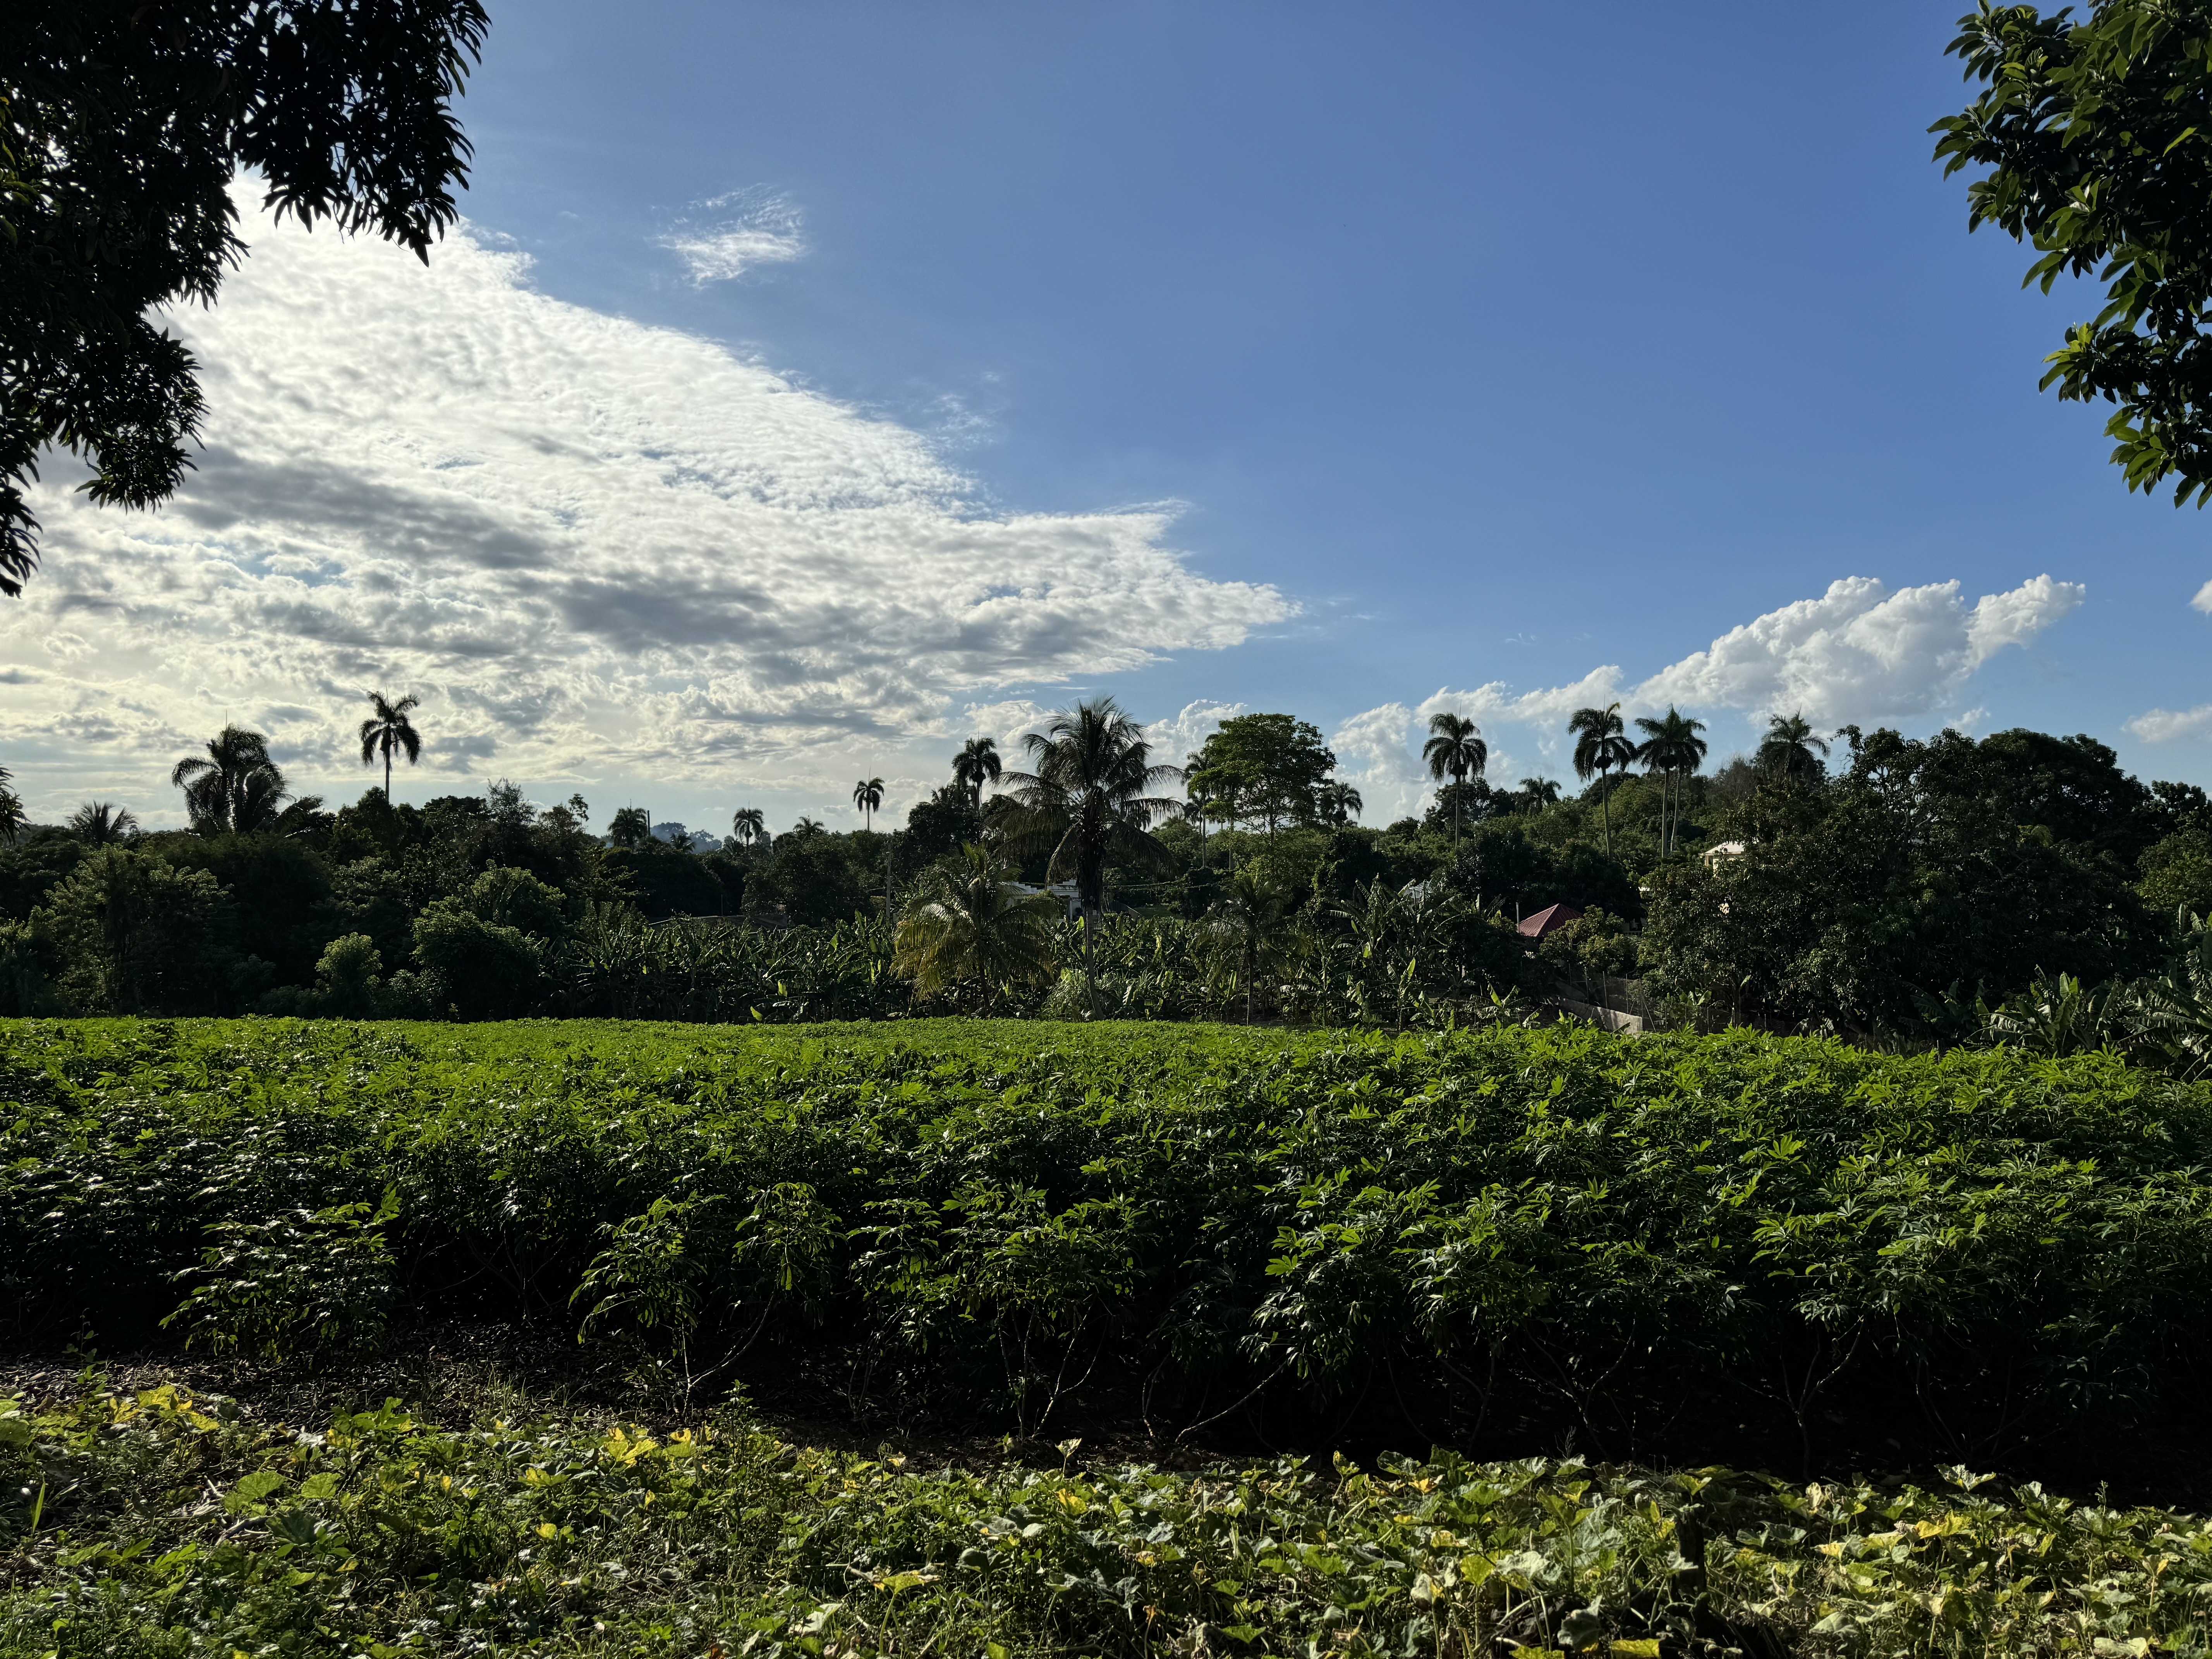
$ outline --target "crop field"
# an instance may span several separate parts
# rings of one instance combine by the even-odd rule
[[[506,1421],[413,1421],[407,1401],[291,1425],[214,1395],[117,1388],[92,1364],[78,1392],[5,1415],[6,1652],[197,1654],[455,1652],[1485,1653],[1613,1644],[1619,1653],[2193,1651],[2212,1574],[2212,1534],[2177,1512],[2097,1501],[2197,1502],[2212,1267],[2212,1094],[2097,1055],[2039,1061],[2002,1050],[1902,1058],[1751,1033],[1626,1040],[1565,1028],[1408,1036],[974,1021],[764,1029],[545,1022],[477,1026],[118,1020],[0,1024],[8,1340],[18,1352],[160,1353],[342,1381],[416,1329],[463,1323],[550,1332],[623,1386],[615,1404],[516,1399]],[[770,1425],[797,1417],[845,1424],[844,1445],[1004,1442],[985,1462],[793,1448]],[[1160,1453],[1151,1468],[1094,1465],[1079,1449],[1139,1437]]]

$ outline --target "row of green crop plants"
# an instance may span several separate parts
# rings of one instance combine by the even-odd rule
[[[1073,1655],[1613,1656],[2124,1656],[2204,1652],[2212,1586],[2212,1527],[2167,1511],[2070,1503],[2030,1486],[2004,1497],[1960,1470],[1943,1486],[1790,1485],[1708,1470],[1663,1478],[1567,1462],[1382,1459],[1372,1471],[1288,1460],[1192,1474],[1087,1467],[1072,1440],[1059,1468],[957,1470],[793,1448],[737,1409],[673,1432],[540,1418],[440,1428],[390,1403],[304,1431],[170,1385],[122,1395],[94,1380],[78,1398],[34,1412],[0,1401],[0,1528],[9,1565],[0,1587],[0,1651],[51,1659],[574,1654],[665,1656]]]
[[[1796,1470],[2021,1457],[2112,1469],[2201,1411],[2212,1277],[2212,1093],[2098,1056],[2039,1062],[2008,1051],[1882,1057],[1820,1040],[1684,1035],[1630,1042],[1565,1027],[1401,1037],[966,1022],[774,1031],[573,1025],[379,1027],[270,1022],[6,1025],[0,1046],[9,1126],[0,1153],[0,1281],[21,1341],[109,1346],[167,1334],[209,1349],[334,1366],[374,1347],[393,1325],[451,1316],[527,1321],[571,1333],[673,1401],[710,1399],[738,1379],[834,1401],[860,1421],[981,1422],[1035,1436],[1103,1412],[1214,1443],[1451,1444],[1504,1452],[1569,1443],[1589,1455],[1728,1457]]]

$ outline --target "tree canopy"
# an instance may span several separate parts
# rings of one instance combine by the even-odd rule
[[[1257,713],[1232,717],[1220,724],[1190,759],[1187,784],[1193,798],[1211,804],[1213,817],[1262,822],[1271,832],[1286,823],[1310,823],[1331,815],[1322,793],[1336,763],[1316,726],[1287,714]]]
[[[396,240],[421,256],[454,220],[470,150],[452,110],[489,26],[479,0],[15,0],[0,10],[0,592],[15,595],[36,563],[38,525],[25,493],[45,450],[58,446],[85,458],[93,473],[84,488],[95,501],[146,507],[166,499],[179,486],[204,408],[192,354],[149,315],[182,301],[210,301],[245,249],[234,231],[234,179],[256,174],[276,214]]]
[[[1990,169],[1968,186],[1971,229],[1990,223],[2038,252],[2025,280],[2049,291],[2062,275],[2103,282],[2106,302],[2094,319],[2070,327],[2042,383],[2065,399],[2115,404],[2106,431],[2131,491],[2173,481],[2176,505],[2212,495],[2212,354],[2203,330],[2212,302],[2212,0],[2097,0],[2084,15],[1983,2],[1948,49],[1984,89],[1966,110],[1933,125],[1947,175],[1976,165]]]

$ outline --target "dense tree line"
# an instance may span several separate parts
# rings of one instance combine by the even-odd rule
[[[1409,1024],[1523,1017],[1557,1000],[1625,1005],[1662,1024],[1749,1024],[1911,1044],[2041,1036],[2057,1049],[2120,1040],[2165,1054],[2199,944],[2189,917],[2212,911],[2212,810],[2201,789],[2132,779],[2102,744],[2025,732],[1917,739],[1845,728],[1832,744],[1797,716],[1778,717],[1758,750],[1706,774],[1699,724],[1674,712],[1627,725],[1617,708],[1578,711],[1571,727],[1579,793],[1542,778],[1494,785],[1478,728],[1457,715],[1432,721],[1426,760],[1438,787],[1424,815],[1373,828],[1316,727],[1283,714],[1232,718],[1180,766],[1152,753],[1139,728],[1104,702],[1060,715],[1017,758],[975,738],[900,829],[873,829],[882,781],[855,786],[863,829],[840,834],[807,818],[775,836],[757,808],[734,812],[728,841],[656,835],[641,811],[623,809],[597,834],[586,800],[533,805],[512,784],[410,805],[374,788],[336,813],[293,793],[261,738],[230,728],[173,769],[193,827],[145,834],[127,811],[91,802],[63,825],[29,826],[0,788],[0,1003],[11,1011],[501,1018],[536,1012],[767,1021],[953,1012]],[[406,700],[380,699],[360,735],[369,765],[419,753]],[[1537,939],[1517,925],[1553,904],[1580,915]]]

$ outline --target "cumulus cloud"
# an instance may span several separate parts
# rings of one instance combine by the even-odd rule
[[[1248,705],[1202,700],[1189,702],[1170,718],[1145,722],[1146,733],[1154,763],[1181,766],[1197,750],[1222,723],[1248,711]]]
[[[1416,754],[1429,716],[1446,709],[1476,720],[1492,741],[1490,776],[1510,784],[1525,770],[1564,763],[1563,726],[1575,708],[1620,702],[1628,719],[1675,705],[1699,715],[1733,709],[1758,720],[1775,713],[1802,713],[1817,726],[1920,720],[1956,710],[1977,670],[2006,646],[2024,646],[2081,604],[2087,589],[2045,574],[1968,605],[1956,580],[1895,591],[1869,577],[1838,579],[1819,598],[1795,602],[1746,623],[1637,684],[1627,684],[1618,665],[1598,666],[1571,684],[1518,691],[1498,681],[1460,692],[1443,688],[1417,705],[1392,702],[1360,714],[1340,728],[1334,744],[1367,801],[1370,822],[1410,810],[1428,785]],[[1517,726],[1539,754],[1529,759],[1498,744]],[[2212,708],[2188,716],[2144,716],[2142,720],[2202,718],[2212,726]]]
[[[1794,603],[1745,624],[1637,687],[1629,697],[1639,705],[1672,703],[1767,713],[1800,712],[1817,724],[1910,719],[1952,707],[1971,674],[2003,646],[2024,644],[2080,605],[2087,590],[2044,575],[2005,593],[1983,596],[1969,611],[1955,580],[1889,592],[1877,580],[1851,577],[1833,582],[1822,598]]]
[[[2191,601],[2191,607],[2203,613],[2212,614],[2212,580],[2208,580],[2197,592]]]
[[[1170,512],[994,513],[923,437],[809,392],[707,341],[568,306],[531,291],[526,260],[465,233],[447,239],[428,267],[386,246],[247,217],[253,252],[213,310],[174,319],[204,361],[210,410],[200,466],[171,507],[150,515],[90,508],[57,473],[40,492],[47,562],[22,601],[0,608],[0,655],[21,676],[0,715],[12,765],[27,778],[49,762],[72,792],[101,768],[144,779],[228,718],[261,726],[305,776],[349,777],[346,730],[366,687],[417,691],[434,764],[462,777],[500,772],[553,782],[615,773],[701,784],[808,775],[851,748],[937,734],[957,703],[1143,665],[1171,651],[1227,648],[1294,611],[1273,587],[1205,580],[1169,544]]]
[[[2212,737],[2212,704],[2203,704],[2182,712],[2155,708],[2131,718],[2124,723],[2124,730],[2147,743],[2161,743],[2184,738]]]
[[[799,212],[787,197],[762,186],[730,193],[695,204],[694,212],[708,216],[679,220],[659,239],[660,246],[678,255],[695,286],[735,279],[754,266],[796,260],[807,252]]]

